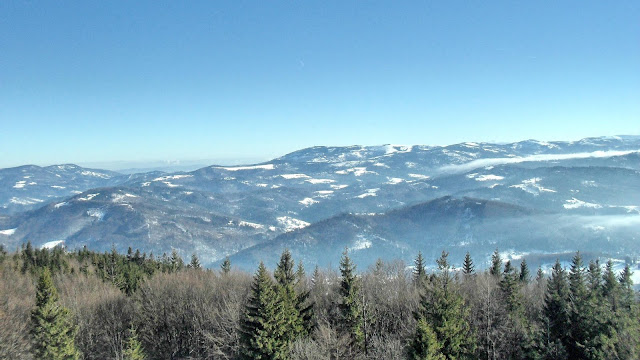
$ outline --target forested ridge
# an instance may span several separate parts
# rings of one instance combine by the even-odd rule
[[[34,249],[29,242],[18,251],[9,253],[0,247],[0,359],[638,359],[640,355],[640,305],[632,284],[630,266],[617,275],[611,262],[584,261],[578,251],[567,269],[557,262],[550,273],[529,269],[526,262],[503,261],[497,249],[487,270],[477,270],[470,253],[463,259],[451,259],[444,251],[432,271],[427,271],[427,261],[419,252],[413,264],[377,261],[370,269],[357,269],[345,248],[338,269],[306,269],[285,250],[277,264],[260,264],[253,275],[236,269],[228,259],[216,270],[202,268],[196,255],[186,262],[175,252],[158,256],[137,251],[96,253],[85,248],[69,253],[62,248]]]

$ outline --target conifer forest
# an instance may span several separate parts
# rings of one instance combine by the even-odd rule
[[[526,262],[503,261],[497,249],[487,270],[475,264],[471,253],[463,259],[451,259],[446,251],[437,259],[426,259],[418,252],[413,264],[379,261],[367,269],[357,269],[346,248],[337,269],[306,269],[285,250],[276,264],[260,264],[254,273],[239,271],[228,258],[218,269],[203,269],[196,254],[187,262],[175,253],[156,256],[129,249],[128,254],[92,252],[86,248],[69,253],[62,248],[36,249],[29,243],[13,253],[0,248],[0,359],[14,359],[396,359],[638,359],[640,355],[640,309],[629,266],[617,274],[611,262],[584,261],[579,251],[566,269],[558,261],[550,271],[529,268]]]

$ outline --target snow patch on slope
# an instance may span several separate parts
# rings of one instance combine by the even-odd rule
[[[278,217],[277,220],[280,225],[284,227],[285,232],[288,232],[293,231],[297,229],[301,229],[306,227],[310,225],[310,223],[297,219],[287,216],[281,216],[283,217]]]
[[[589,208],[596,208],[594,209],[602,208],[602,206],[598,204],[593,203],[589,203],[575,198],[573,198],[569,200],[566,200],[566,204],[562,204],[565,209]]]
[[[273,170],[274,168],[274,164],[265,164],[263,165],[244,166],[230,167],[215,167],[216,169],[220,169],[230,171],[251,170],[261,169],[264,170]]]

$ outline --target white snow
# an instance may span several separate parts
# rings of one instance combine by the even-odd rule
[[[355,167],[353,168],[337,171],[334,173],[341,175],[346,175],[350,173],[352,173],[356,176],[361,176],[367,174],[373,174],[377,175],[377,173],[373,171],[367,171],[366,167]]]
[[[307,206],[313,205],[314,204],[319,202],[317,201],[312,198],[308,198],[310,197],[304,199],[298,202],[301,204]]]
[[[67,202],[62,202],[54,205],[55,208],[59,208],[65,206],[69,205],[68,204]]]
[[[330,185],[330,187],[337,190],[342,189],[348,187],[348,185],[341,184],[339,185]]]
[[[354,251],[366,249],[370,248],[372,246],[372,242],[361,235],[358,235],[358,240],[357,238],[350,249]]]
[[[329,179],[308,179],[304,181],[311,183],[312,184],[326,184],[335,182],[335,180]]]
[[[245,221],[240,221],[238,224],[239,226],[244,227],[250,227],[256,229],[261,229],[265,227],[261,224],[249,222]]]
[[[503,176],[488,174],[486,175],[480,175],[476,177],[475,178],[476,181],[490,181],[495,180],[495,181],[499,180],[503,180],[504,178]]]
[[[5,235],[9,236],[14,234],[17,228],[13,228],[13,229],[0,230],[0,235]]]
[[[269,184],[261,183],[256,183],[258,184],[254,184],[258,187],[265,187],[265,189],[268,185]]]
[[[26,184],[26,181],[19,181],[12,187],[17,189],[21,188],[24,188]]]
[[[180,187],[181,185],[174,184],[168,181],[163,181],[163,183],[167,186],[171,188]]]
[[[385,183],[388,184],[395,185],[404,182],[405,180],[401,178],[388,178],[388,182]]]
[[[261,169],[264,170],[273,170],[274,168],[274,164],[266,164],[262,165],[243,166],[231,167],[216,167],[214,168],[230,171],[251,170]]]
[[[146,187],[150,186],[151,182],[143,182],[141,185],[142,187]]]
[[[371,165],[378,167],[390,168],[389,167],[389,166],[383,163],[377,162],[375,163],[374,163]]]
[[[311,177],[305,174],[282,174],[281,177],[285,179],[307,179]]]
[[[371,196],[377,196],[377,191],[381,190],[378,188],[375,189],[367,189],[366,192],[360,195],[356,196],[358,198],[363,198]]]
[[[98,218],[96,219],[101,220],[103,219],[105,215],[104,211],[98,209],[93,208],[86,211],[87,215],[93,217]]]
[[[85,197],[79,198],[76,200],[81,201],[89,201],[96,197],[96,196],[100,195],[100,193],[97,193],[93,194],[87,194],[87,196]]]
[[[510,186],[510,188],[518,188],[535,196],[537,196],[541,193],[546,192],[550,192],[555,193],[555,190],[545,188],[538,183],[541,181],[541,178],[531,178],[533,179],[523,180],[521,184],[515,185]]]
[[[281,216],[283,217],[278,217],[277,220],[280,225],[284,227],[285,232],[289,232],[297,229],[301,229],[310,225],[310,223],[297,219],[287,216]]]
[[[193,175],[189,175],[183,174],[181,175],[172,175],[159,177],[152,180],[152,181],[156,182],[157,181],[165,182],[165,184],[167,180],[176,180],[186,178],[193,177]]]
[[[424,180],[426,180],[430,178],[430,176],[419,174],[415,174],[411,173],[407,176],[414,178]]]
[[[12,197],[9,202],[14,204],[21,205],[31,205],[44,202],[45,201],[40,199],[34,198],[22,198]]]
[[[555,154],[538,154],[521,157],[491,158],[474,160],[463,164],[453,164],[444,166],[439,169],[439,171],[447,173],[456,173],[467,172],[474,169],[479,168],[504,164],[508,164],[525,162],[546,161],[552,161],[576,159],[595,158],[603,158],[628,155],[634,153],[640,153],[640,150],[616,151],[598,151],[583,153]],[[448,155],[453,155],[444,148],[443,152]]]
[[[51,188],[58,189],[64,189],[67,187],[56,185],[52,185]]]
[[[41,247],[41,249],[52,249],[59,245],[63,244],[64,242],[64,240],[54,240],[56,241],[51,241],[44,243]]]
[[[117,203],[121,202],[127,198],[137,198],[138,196],[126,193],[124,194],[112,194],[112,202]]]
[[[106,174],[90,171],[83,171],[82,170],[81,175],[86,176],[98,177],[101,178],[106,179],[110,179],[111,177],[111,176]]]
[[[601,208],[602,206],[598,204],[593,203],[589,203],[575,198],[573,198],[569,200],[566,200],[566,204],[562,204],[565,209],[575,209],[583,207],[586,208]]]
[[[407,152],[411,152],[413,147],[412,146],[398,145],[385,145],[385,150],[386,154],[392,154],[397,152],[401,152],[405,153]]]
[[[324,195],[331,194],[335,192],[331,190],[319,190],[321,191],[316,191],[317,194]]]

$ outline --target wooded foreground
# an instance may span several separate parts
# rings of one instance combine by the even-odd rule
[[[202,269],[195,254],[188,265],[175,253],[157,258],[129,250],[128,254],[92,252],[86,249],[66,253],[62,248],[35,249],[28,243],[20,251],[8,253],[0,247],[0,359],[636,359],[640,358],[640,308],[637,295],[633,290],[629,265],[621,274],[615,274],[611,261],[603,267],[596,260],[584,265],[580,252],[575,254],[570,268],[564,269],[557,261],[550,274],[530,274],[525,260],[518,264],[502,261],[496,249],[489,270],[476,271],[470,254],[454,269],[446,252],[436,261],[437,269],[428,273],[421,253],[411,268],[399,261],[388,263],[380,261],[365,271],[357,271],[345,249],[338,271],[317,269],[310,274],[285,251],[271,273],[262,263],[254,274],[234,270],[227,259],[219,270]]]

